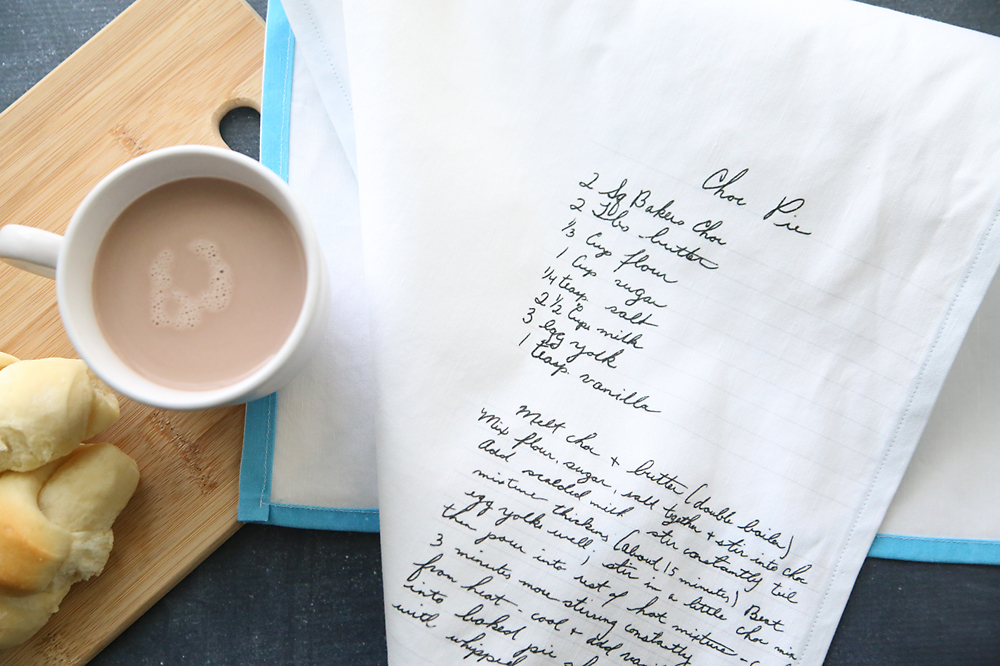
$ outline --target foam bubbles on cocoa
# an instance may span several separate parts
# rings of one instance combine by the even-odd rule
[[[168,326],[180,330],[194,329],[201,321],[203,312],[217,313],[226,309],[231,301],[234,289],[232,270],[221,254],[216,244],[208,240],[200,239],[189,243],[188,249],[209,265],[209,283],[207,288],[193,296],[173,286],[172,270],[175,258],[172,250],[164,249],[159,253],[150,268],[150,311],[152,324],[158,327]]]

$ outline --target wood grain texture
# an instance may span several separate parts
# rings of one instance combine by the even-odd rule
[[[78,203],[105,174],[132,158],[153,149],[182,144],[225,145],[217,129],[220,118],[237,105],[260,108],[264,26],[256,12],[242,0],[138,0],[0,116],[0,222],[33,226],[62,233]],[[240,407],[185,413],[156,410],[120,397],[123,418],[98,438],[116,443],[138,462],[142,476],[137,493],[114,525],[115,545],[105,572],[99,578],[74,586],[58,613],[30,642],[0,653],[2,666],[84,664],[236,530],[239,468],[244,410]],[[0,349],[24,359],[54,356],[77,357],[60,325],[53,282],[0,265]]]

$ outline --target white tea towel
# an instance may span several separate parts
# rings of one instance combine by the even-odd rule
[[[836,1],[529,3],[348,2],[345,7],[366,268],[373,308],[380,502],[389,653],[392,664],[438,664],[470,659],[499,663],[821,663],[856,576],[920,436],[956,352],[1000,260],[996,222],[1000,192],[1000,92],[993,83],[1000,60],[1000,40],[856,3]]]

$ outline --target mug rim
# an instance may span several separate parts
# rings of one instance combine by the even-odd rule
[[[237,404],[268,395],[279,387],[273,385],[283,375],[309,334],[316,317],[324,318],[324,305],[327,295],[325,264],[317,237],[304,208],[284,181],[257,161],[231,150],[201,145],[184,145],[155,150],[128,161],[107,174],[85,197],[74,212],[64,236],[56,269],[57,302],[64,327],[74,347],[86,364],[106,383],[126,396],[145,404],[166,409],[189,410]],[[306,287],[301,308],[292,330],[276,353],[245,377],[225,386],[211,389],[181,389],[162,385],[138,373],[112,350],[98,324],[93,301],[93,270],[98,250],[109,228],[125,207],[156,187],[182,179],[197,177],[220,178],[246,186],[270,200],[290,222],[302,247],[306,269]],[[212,172],[235,169],[255,183]],[[119,209],[114,215],[102,215],[97,209],[103,205]],[[192,161],[200,168],[191,171],[184,163]]]

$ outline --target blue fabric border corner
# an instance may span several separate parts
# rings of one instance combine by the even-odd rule
[[[379,532],[378,509],[331,508],[271,503],[271,473],[274,451],[277,393],[266,397],[247,404],[240,475],[238,517],[240,521],[302,528],[365,532]],[[260,162],[288,182],[289,137],[294,56],[294,37],[280,0],[269,0],[266,27],[260,138]]]

